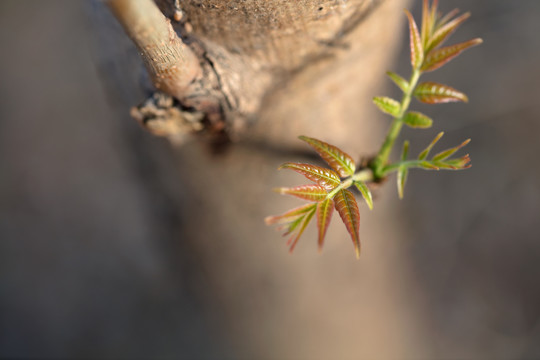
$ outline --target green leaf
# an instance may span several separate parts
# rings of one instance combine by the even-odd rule
[[[283,236],[286,236],[294,232],[296,229],[302,222],[305,218],[306,214],[303,214],[293,221],[289,223],[279,227],[278,228],[279,231],[283,230],[287,230],[283,233]]]
[[[467,96],[461,92],[449,86],[433,82],[422,82],[415,89],[413,94],[419,101],[430,104],[453,102],[461,101],[468,102]]]
[[[428,170],[439,170],[439,167],[432,163],[433,162],[427,161],[422,161],[419,165],[420,167],[425,169]]]
[[[315,207],[312,210],[305,215],[305,218],[301,226],[298,231],[297,235],[290,238],[287,243],[289,245],[290,243],[290,247],[289,252],[292,253],[298,241],[305,230],[307,226],[313,217],[316,211]]]
[[[303,175],[310,180],[314,182],[328,190],[330,190],[338,186],[341,182],[339,176],[332,170],[321,167],[314,165],[309,164],[297,163],[288,162],[280,166],[279,169],[290,169],[299,173]]]
[[[432,126],[432,119],[421,113],[417,112],[408,112],[405,116],[403,120],[409,127],[416,128],[428,128]]]
[[[433,0],[430,14],[431,24],[431,32],[433,29],[433,27],[435,27],[439,14],[437,10],[438,10],[438,0]]]
[[[414,69],[418,68],[422,65],[424,54],[421,37],[420,37],[416,23],[413,17],[409,11],[405,10],[409,23],[410,52],[411,54],[411,64]]]
[[[284,187],[273,189],[277,192],[281,194],[286,194],[295,196],[305,200],[317,202],[325,199],[327,195],[327,191],[322,187],[318,185],[303,185],[294,187],[290,188]]]
[[[408,173],[408,168],[405,166],[400,166],[398,169],[397,178],[398,194],[400,199],[402,199],[404,195],[404,188]],[[403,162],[407,160],[409,149],[409,141],[404,141],[401,158],[402,163]]]
[[[418,160],[422,160],[426,159],[434,145],[441,139],[444,134],[444,132],[440,132],[425,149],[419,154],[418,159]]]
[[[439,29],[448,23],[449,23],[452,18],[459,13],[459,8],[458,10],[457,8],[452,10],[442,17],[441,18],[439,13],[439,18],[436,23],[435,25],[435,29],[438,30]]]
[[[401,157],[401,161],[405,161],[406,160],[408,156],[409,146],[409,141],[405,140],[407,141],[404,141],[403,146]]]
[[[289,222],[293,221],[298,217],[302,215],[315,208],[317,204],[308,204],[292,209],[280,215],[274,216],[267,216],[264,220],[267,225],[270,225],[278,223],[280,224]]]
[[[324,241],[325,236],[329,225],[331,221],[332,215],[334,208],[334,202],[331,198],[318,203],[317,208],[317,213],[318,235],[318,243],[319,251],[321,251],[323,247]]]
[[[447,23],[441,22],[440,25],[430,38],[428,44],[426,48],[426,53],[433,49],[440,45],[449,38],[449,37],[466,19],[470,17],[470,13],[465,13],[459,17]],[[445,22],[445,19],[440,20]],[[451,15],[452,13],[448,14]]]
[[[438,161],[432,161],[432,164],[436,166],[440,169],[447,170],[458,170],[456,167],[446,162]]]
[[[370,210],[374,209],[373,208],[373,201],[371,192],[367,186],[365,182],[357,181],[355,181],[354,184],[358,189],[362,195],[364,199]]]
[[[408,173],[408,168],[404,166],[401,166],[398,171],[397,176],[397,180],[398,194],[400,199],[403,199],[404,195],[404,187],[407,179]]]
[[[466,169],[471,167],[469,154],[466,155],[460,158],[447,160],[446,164],[453,166],[456,170]]]
[[[301,136],[299,138],[309,144],[328,164],[335,171],[342,177],[347,177],[354,174],[356,167],[353,160],[350,155],[349,155],[337,147],[317,139]]]
[[[404,78],[394,72],[388,71],[386,73],[390,78],[403,92],[407,92],[407,91],[409,87],[409,83]]]
[[[422,43],[424,47],[426,46],[430,35],[432,31],[433,24],[434,22],[430,15],[429,5],[429,1],[427,0],[423,0],[422,15],[421,35]]]
[[[429,53],[426,58],[422,66],[421,70],[426,72],[435,70],[439,68],[449,61],[456,57],[462,52],[467,49],[478,44],[482,43],[482,39],[477,38],[468,41],[453,45],[434,50]]]
[[[335,206],[353,241],[355,247],[356,257],[359,258],[360,254],[360,243],[359,230],[360,216],[359,209],[353,194],[349,190],[343,189],[336,193],[334,198]]]
[[[432,161],[441,161],[446,159],[453,155],[453,154],[461,148],[467,145],[470,141],[470,139],[467,139],[459,145],[455,147],[445,150],[435,155],[432,159]]]
[[[373,98],[373,100],[374,104],[383,112],[391,115],[396,118],[399,114],[401,106],[399,102],[395,100],[388,97],[377,97]]]

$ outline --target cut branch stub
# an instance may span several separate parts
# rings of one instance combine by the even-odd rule
[[[185,98],[190,83],[201,74],[201,68],[198,59],[176,34],[169,21],[161,12],[152,0],[108,0],[107,3],[117,19],[122,25],[127,34],[133,41],[140,52],[146,67],[156,88],[179,99]]]

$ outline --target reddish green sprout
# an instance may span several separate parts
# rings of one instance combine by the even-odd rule
[[[454,147],[444,150],[429,158],[430,152],[443,135],[443,131],[439,133],[415,159],[408,159],[409,141],[404,141],[400,160],[392,163],[389,158],[396,140],[403,126],[425,129],[432,127],[433,120],[426,115],[416,111],[408,111],[413,97],[422,103],[433,104],[452,102],[469,102],[466,95],[450,86],[434,82],[417,82],[423,73],[438,69],[470,47],[480,44],[482,40],[478,38],[445,47],[440,47],[471,14],[467,13],[457,16],[459,11],[453,10],[443,17],[438,11],[438,0],[423,0],[422,21],[420,31],[410,11],[405,10],[409,25],[410,57],[412,72],[408,81],[392,71],[386,73],[403,93],[401,101],[385,97],[374,97],[373,102],[383,112],[392,117],[392,123],[380,149],[374,158],[368,164],[355,164],[349,155],[337,147],[320,140],[304,136],[299,137],[313,148],[322,158],[329,165],[330,169],[314,165],[289,162],[282,165],[279,169],[290,169],[304,176],[315,184],[297,186],[292,188],[278,188],[276,192],[295,196],[311,203],[291,210],[281,215],[265,218],[267,224],[280,224],[279,230],[285,230],[284,236],[290,236],[288,243],[291,253],[307,226],[316,214],[318,233],[318,246],[321,251],[334,209],[336,209],[352,239],[357,258],[360,254],[360,235],[359,231],[360,217],[359,209],[354,195],[348,188],[354,185],[359,191],[369,208],[373,209],[373,200],[369,185],[382,182],[393,172],[397,172],[397,185],[399,197],[403,197],[409,169],[418,168],[429,170],[458,170],[470,168],[470,158],[468,154],[458,158],[452,157],[457,151],[469,143],[469,139]]]

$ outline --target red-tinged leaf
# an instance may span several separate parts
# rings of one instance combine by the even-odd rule
[[[285,231],[282,235],[282,236],[286,236],[294,232],[298,226],[302,223],[305,218],[306,214],[303,214],[293,221],[287,224],[278,227],[278,231],[282,231],[285,230]]]
[[[324,243],[324,239],[329,225],[331,221],[332,215],[334,208],[334,202],[331,198],[318,203],[317,208],[317,213],[318,235],[318,243],[319,251],[321,251]]]
[[[295,196],[305,200],[318,202],[324,200],[327,195],[327,191],[322,187],[318,185],[303,185],[290,188],[283,187],[281,188],[276,188],[275,191],[281,194],[286,194]]]
[[[300,227],[297,234],[289,239],[287,243],[288,244],[290,244],[289,252],[292,253],[298,241],[309,223],[313,217],[316,211],[315,207],[312,210],[305,215],[305,218]]]
[[[470,139],[467,139],[459,145],[455,147],[445,150],[435,155],[432,159],[432,161],[441,161],[446,159],[453,155],[453,154],[461,148],[467,145],[470,141]]]
[[[357,259],[360,255],[360,241],[359,232],[360,216],[359,209],[353,194],[348,190],[345,189],[338,191],[334,198],[335,206],[353,241],[355,248]]]
[[[405,186],[408,175],[408,168],[404,167],[400,167],[397,174],[397,180],[398,194],[400,199],[403,199],[404,195],[404,186]]]
[[[431,25],[432,27],[435,26],[436,21],[438,17],[438,0],[433,0],[431,8],[430,18],[432,22]]]
[[[440,132],[425,149],[419,154],[418,159],[418,160],[422,160],[426,159],[429,154],[431,150],[434,146],[440,139],[444,134],[444,132]]]
[[[421,36],[423,46],[425,47],[427,44],[428,39],[432,29],[432,23],[429,8],[429,0],[423,0],[422,15]]]
[[[352,158],[352,157],[337,147],[317,139],[301,136],[299,138],[309,144],[328,164],[335,171],[342,177],[347,177],[354,174],[356,167]]]
[[[426,53],[433,49],[445,42],[450,36],[466,19],[470,17],[470,13],[466,13],[447,23],[441,23],[441,25],[433,34],[429,40],[428,44],[426,47]]]
[[[393,72],[389,71],[386,73],[390,78],[403,92],[407,92],[407,91],[409,87],[409,83],[404,78],[397,74]]]
[[[468,41],[438,49],[432,50],[427,56],[422,66],[421,70],[426,72],[435,70],[439,68],[457,56],[462,52],[467,49],[471,47],[482,43],[482,39],[477,38]]]
[[[315,208],[317,204],[307,204],[302,206],[292,209],[280,215],[274,216],[269,216],[265,218],[265,223],[268,225],[279,223],[285,223],[293,221],[298,217],[302,215]]]
[[[449,12],[441,18],[438,19],[436,25],[435,23],[435,27],[437,30],[447,24],[453,17],[459,13],[459,9],[455,8],[457,9],[454,9]]]
[[[404,123],[410,127],[415,128],[428,128],[432,126],[432,119],[421,113],[417,112],[408,112],[403,119]]]
[[[411,60],[411,64],[414,69],[418,68],[422,65],[424,53],[421,38],[418,31],[418,28],[411,13],[407,10],[405,10],[409,23],[409,30],[410,46]]]
[[[354,184],[360,192],[369,208],[371,211],[373,208],[373,200],[371,192],[367,186],[365,182],[358,181],[354,181]]]
[[[414,91],[414,95],[419,101],[430,104],[444,103],[451,102],[455,102],[459,101],[468,102],[467,96],[461,92],[449,86],[433,82],[423,82],[418,85]]]
[[[332,170],[321,167],[315,165],[299,163],[285,163],[278,169],[290,169],[295,171],[303,175],[310,180],[325,188],[325,189],[330,190],[336,187],[340,184],[340,179],[338,175]]]
[[[393,116],[393,117],[397,117],[399,114],[401,107],[400,103],[397,101],[388,97],[374,97],[373,100],[374,104],[383,112]]]

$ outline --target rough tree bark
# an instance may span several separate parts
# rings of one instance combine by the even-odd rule
[[[299,179],[293,175],[278,173],[275,169],[281,161],[298,159],[302,152],[297,136],[301,134],[320,138],[344,148],[357,157],[375,151],[382,138],[383,124],[378,123],[369,101],[380,89],[380,82],[395,53],[405,0],[261,0],[239,1],[199,0],[182,1],[162,0],[157,3],[183,41],[170,40],[185,51],[178,64],[185,65],[180,86],[165,82],[149,59],[156,55],[140,47],[155,84],[176,98],[173,102],[147,103],[134,112],[134,116],[160,134],[177,141],[186,132],[226,136],[235,143],[218,157],[209,153],[207,142],[192,139],[176,150],[177,164],[182,173],[181,234],[177,240],[191,244],[194,256],[207,270],[207,285],[212,296],[208,303],[223,323],[239,354],[252,358],[398,358],[422,348],[420,340],[412,335],[422,333],[412,319],[420,314],[419,309],[408,308],[414,287],[410,282],[399,251],[391,241],[400,228],[385,226],[385,221],[392,216],[391,203],[384,196],[378,200],[378,214],[370,214],[362,207],[362,237],[368,244],[360,262],[355,262],[352,247],[345,233],[337,227],[331,230],[323,256],[317,256],[313,232],[307,232],[294,256],[289,256],[278,234],[265,227],[262,220],[265,215],[282,211],[294,202],[273,194],[270,189],[281,184],[295,184]],[[135,40],[123,8],[128,1],[110,0],[111,6]],[[161,32],[169,34],[167,22]]]

